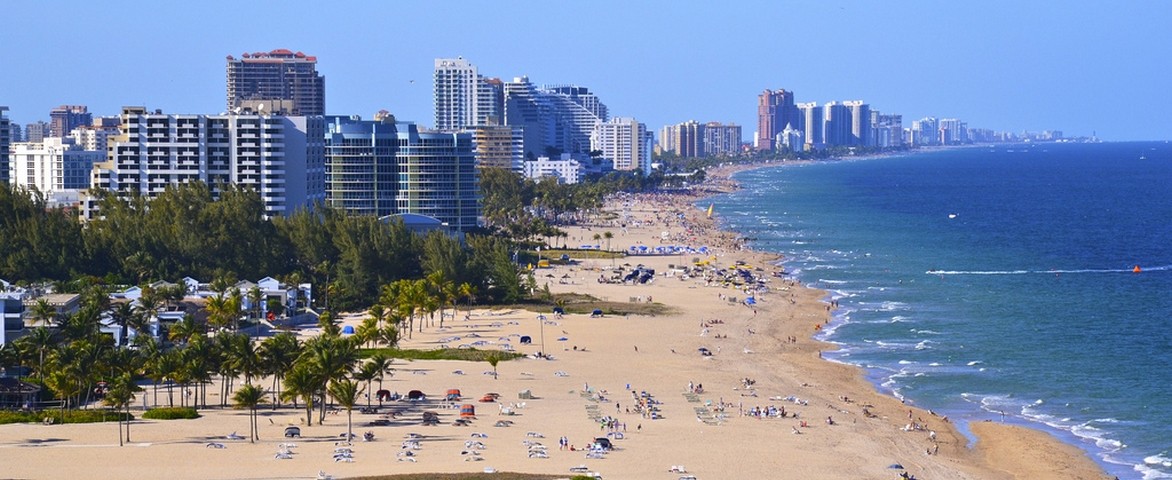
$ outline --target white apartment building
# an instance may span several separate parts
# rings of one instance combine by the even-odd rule
[[[6,114],[8,107],[4,106],[0,106],[0,183],[8,182],[10,173],[9,160],[9,151],[12,138],[11,122]]]
[[[104,161],[104,152],[86,151],[71,138],[46,137],[42,143],[21,142],[13,144],[10,162],[11,180],[12,184],[36,190],[45,194],[53,194],[68,190],[86,189],[90,187],[90,173],[94,164]]]
[[[76,144],[84,150],[102,152],[103,156],[107,150],[108,138],[118,135],[119,131],[117,126],[105,126],[89,125],[73,129],[69,134]]]
[[[557,159],[551,159],[547,157],[539,157],[534,161],[523,161],[523,174],[527,178],[539,181],[546,179],[552,179],[562,184],[574,184],[578,183],[581,170],[581,164],[569,154],[563,154]]]
[[[477,100],[479,96],[480,77],[476,67],[462,57],[452,58],[437,58],[434,62],[434,75],[435,129],[441,131],[457,131],[477,124],[479,105]]]
[[[150,198],[158,196],[170,185],[201,181],[209,185],[215,195],[221,185],[230,184],[254,189],[261,195],[267,217],[292,213],[295,209],[325,200],[325,124],[322,116],[164,114],[159,111],[148,113],[143,107],[128,107],[123,109],[119,136],[110,139],[109,159],[93,169],[93,189],[102,189],[125,195],[136,192]]]
[[[597,125],[591,137],[592,150],[601,151],[603,158],[613,161],[615,170],[630,171],[637,169],[642,169],[644,175],[650,175],[653,139],[653,133],[647,130],[646,126],[633,118],[625,117],[615,117],[608,121]]]

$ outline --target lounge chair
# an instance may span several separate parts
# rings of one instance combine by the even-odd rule
[[[215,442],[210,442],[205,445],[205,448],[212,448],[221,449],[226,448],[224,444]]]
[[[233,432],[227,435],[226,438],[230,440],[241,440],[245,439],[245,437],[238,435],[234,430]]]
[[[589,469],[586,465],[582,464],[581,465],[572,467],[569,468],[569,471],[575,473],[584,473],[589,471]]]

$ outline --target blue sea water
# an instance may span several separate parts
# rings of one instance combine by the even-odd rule
[[[785,254],[785,268],[805,283],[827,290],[840,304],[836,318],[821,337],[841,347],[825,357],[865,367],[868,378],[884,391],[965,422],[1002,419],[1043,429],[1089,452],[1105,469],[1121,478],[1172,478],[1172,143],[1045,144],[967,148],[877,159],[762,168],[735,175],[742,189],[713,200],[722,225],[751,239],[753,248]]]

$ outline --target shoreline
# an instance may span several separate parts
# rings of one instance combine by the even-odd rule
[[[834,347],[812,337],[832,317],[825,292],[773,275],[780,255],[743,248],[741,236],[723,229],[696,204],[735,184],[729,175],[764,163],[713,173],[703,188],[687,193],[629,195],[610,199],[604,209],[618,218],[567,228],[568,244],[610,231],[613,250],[668,244],[711,247],[703,254],[631,256],[616,260],[579,258],[573,264],[534,269],[534,278],[555,294],[586,294],[613,304],[655,304],[671,311],[649,316],[567,314],[562,317],[506,307],[463,309],[401,341],[403,348],[426,349],[464,345],[516,351],[527,356],[492,368],[486,362],[397,360],[381,388],[401,393],[419,389],[430,398],[421,402],[389,402],[376,414],[353,412],[354,433],[375,432],[376,442],[354,442],[352,462],[335,462],[330,456],[346,427],[346,411],[326,416],[326,424],[305,425],[303,408],[261,409],[259,443],[230,439],[229,432],[248,430],[246,410],[203,409],[201,419],[168,421],[142,420],[140,406],[149,393],[135,401],[132,444],[118,448],[114,424],[55,425],[25,424],[0,425],[0,457],[10,478],[124,478],[154,471],[173,480],[311,478],[320,470],[338,478],[411,473],[508,471],[571,476],[569,468],[584,465],[608,478],[668,478],[671,467],[682,467],[700,479],[777,478],[780,471],[791,477],[828,479],[895,478],[902,472],[930,480],[1108,478],[1091,459],[1044,433],[991,423],[979,426],[982,438],[974,449],[953,423],[878,391],[857,366],[822,360],[820,352]],[[300,426],[302,436],[291,459],[274,459],[286,426]],[[581,448],[604,435],[619,448],[595,458]],[[655,271],[647,283],[620,281],[637,263]],[[733,273],[737,266],[766,281],[759,291]],[[422,446],[407,461],[400,443],[414,433]],[[476,415],[470,426],[459,426],[462,405],[473,405]],[[423,426],[420,417],[424,410],[438,412],[441,425]],[[339,314],[341,325],[358,325],[364,314]],[[547,459],[526,450],[534,442],[544,442]],[[445,392],[455,387],[464,394],[459,401],[444,401]],[[486,449],[469,455],[468,441],[482,441]],[[211,387],[208,402],[218,404],[218,387]],[[496,401],[480,402],[486,392],[501,394]],[[562,437],[574,448],[554,448]]]
[[[983,456],[983,460],[991,469],[996,465],[1013,465],[1014,469],[1002,469],[1016,478],[1113,478],[1089,451],[1070,441],[1063,440],[1059,434],[1064,434],[1074,441],[1081,437],[1062,430],[1051,432],[1032,423],[1028,419],[1015,417],[997,422],[994,414],[978,410],[971,412],[949,412],[963,417],[952,425],[956,433],[967,439],[966,448]],[[816,161],[793,162],[724,166],[710,172],[709,179],[726,187],[725,191],[714,192],[707,196],[698,198],[697,202],[711,201],[712,197],[729,194],[739,189],[739,183],[733,177],[740,173],[767,168],[792,167],[816,163]],[[985,145],[941,147],[888,154],[835,158],[826,161],[861,161],[938,152],[955,149],[984,147]],[[859,370],[859,380],[867,384],[878,394],[904,402],[891,391],[867,378],[867,369],[862,366],[831,358],[820,358],[822,361]],[[1036,459],[1025,460],[1029,450],[1042,451],[1045,456],[1055,458],[1054,468],[1049,469],[1036,465]],[[837,350],[836,344],[818,338],[822,332],[813,332],[810,338],[832,350]],[[803,287],[823,293],[823,301],[832,301],[832,292],[810,287]],[[1028,437],[1030,441],[1020,441],[1015,437]],[[1093,463],[1091,470],[1085,464],[1086,460]],[[830,318],[836,318],[833,310],[829,310]],[[781,252],[769,252],[784,257]],[[918,408],[913,401],[909,406]]]

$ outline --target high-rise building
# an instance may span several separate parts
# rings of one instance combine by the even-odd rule
[[[498,78],[481,78],[478,84],[477,105],[477,125],[504,125],[504,83]]]
[[[517,77],[504,85],[505,101],[505,124],[524,128],[524,145],[526,158],[562,153],[589,153],[592,133],[597,125],[607,120],[608,110],[588,88],[570,85],[536,88],[527,77]]]
[[[804,143],[801,132],[790,123],[777,137],[775,148],[779,150],[785,150],[793,152],[801,151],[804,147]]]
[[[933,117],[926,117],[912,122],[910,143],[914,146],[931,145],[939,145],[939,122],[937,118]]]
[[[823,131],[823,112],[816,102],[798,104],[800,123],[799,129],[802,131],[805,150],[809,150],[822,148],[825,142],[822,135]]]
[[[969,143],[967,123],[955,118],[948,118],[939,120],[939,143],[946,145],[957,145]]]
[[[660,129],[660,131],[657,142],[658,153],[674,153],[677,141],[675,137],[678,130],[677,125],[666,125]]]
[[[0,183],[8,183],[10,172],[10,145],[12,142],[12,133],[10,120],[7,116],[8,106],[0,106]]]
[[[477,101],[481,90],[481,78],[476,67],[460,56],[454,59],[438,58],[434,60],[434,75],[435,129],[442,132],[454,132],[478,124],[480,103]]]
[[[845,105],[835,102],[829,102],[822,107],[822,138],[825,144],[829,146],[844,146],[851,145],[852,138],[851,117],[850,109]]]
[[[92,124],[92,116],[85,105],[62,105],[55,108],[50,111],[50,119],[49,136],[59,138],[67,136],[76,128]]]
[[[672,149],[679,157],[688,158],[695,158],[707,156],[704,143],[705,133],[705,125],[693,120],[675,125],[673,129],[673,141]]]
[[[39,143],[16,143],[12,145],[11,160],[12,184],[34,189],[45,194],[57,193],[67,190],[78,190],[90,188],[90,175],[93,165],[104,160],[105,152],[86,151],[71,138],[50,137]]]
[[[22,133],[22,126],[18,123],[13,123],[9,121],[6,117],[0,120],[0,121],[8,125],[9,131],[9,137],[10,143],[12,143],[24,141]],[[6,107],[0,107],[1,108],[8,108]],[[4,116],[1,113],[0,116]]]
[[[734,124],[722,124],[718,122],[708,122],[704,128],[704,150],[707,156],[731,156],[741,154],[742,136],[742,131],[741,126]]]
[[[523,128],[505,125],[480,125],[471,129],[474,152],[478,168],[502,168],[517,172],[521,171],[524,161],[524,133]]]
[[[283,49],[279,49],[268,52],[244,53],[239,59],[227,55],[227,111],[240,113],[246,110],[264,115],[312,116],[325,114],[325,79],[316,70],[317,61],[316,57]]]
[[[848,145],[857,146],[871,146],[871,117],[869,105],[860,100],[843,102],[850,112],[850,139]]]
[[[84,150],[106,152],[107,148],[108,139],[119,134],[119,124],[109,121],[109,117],[105,118],[99,118],[90,125],[84,125],[76,128],[69,132],[69,136]]]
[[[27,142],[36,143],[42,142],[46,137],[50,136],[50,125],[43,121],[39,121],[27,124],[25,128],[25,136],[24,140]]]
[[[598,125],[592,136],[592,150],[600,151],[602,158],[613,161],[615,170],[631,171],[637,169],[642,169],[644,175],[649,175],[651,168],[651,148],[654,139],[652,133],[646,129],[645,125],[632,118],[616,117]]]
[[[763,93],[758,96],[758,129],[755,145],[758,150],[773,150],[774,140],[777,134],[782,132],[787,124],[798,124],[797,111],[794,101],[794,93],[782,89],[774,90],[765,89]]]
[[[447,224],[450,229],[460,232],[476,227],[480,211],[479,176],[472,144],[472,134],[466,133],[420,132],[413,122],[397,122],[398,150],[396,157],[399,175],[396,203],[396,212],[424,215],[436,218]]]
[[[873,145],[884,148],[899,147],[903,145],[903,134],[902,116],[898,114],[882,114],[878,111],[872,110],[872,125]]]
[[[381,217],[394,214],[399,175],[396,158],[398,139],[394,116],[382,115],[377,120],[363,120],[359,117],[327,116],[325,134],[325,199],[328,206],[338,209],[350,215],[369,215]]]
[[[150,114],[144,107],[123,107],[119,135],[111,139],[107,160],[93,168],[92,189],[107,190],[124,197],[134,192],[153,199],[172,185],[202,181],[218,196],[221,186],[229,184],[253,189],[259,193],[267,216],[287,215],[298,208],[325,201],[325,126],[323,116],[163,114],[160,110]]]

